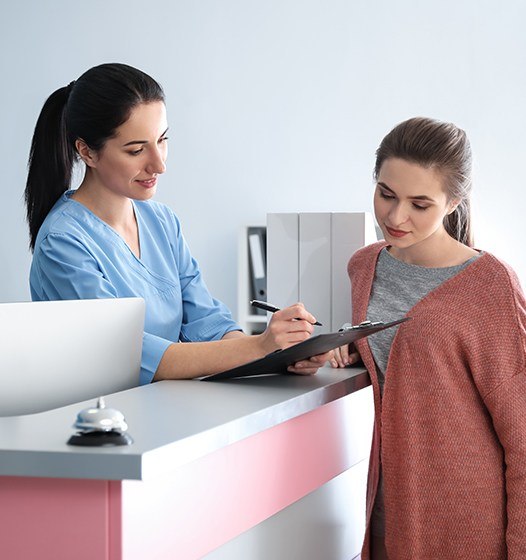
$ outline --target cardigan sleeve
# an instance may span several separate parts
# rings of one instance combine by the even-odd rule
[[[523,369],[486,397],[485,402],[492,417],[494,427],[504,451],[505,471],[507,527],[506,532],[506,542],[508,550],[508,560],[518,560],[526,558],[526,411],[526,373]]]
[[[506,532],[506,543],[508,551],[507,560],[517,560],[526,558],[526,360],[525,356],[526,336],[526,302],[518,280],[513,271],[508,268],[505,277],[509,305],[505,305],[501,302],[499,317],[500,321],[493,327],[502,333],[496,337],[488,352],[495,356],[486,361],[491,362],[497,355],[497,363],[493,365],[500,370],[485,377],[497,383],[492,390],[482,396],[492,419],[493,426],[504,451],[507,525]]]

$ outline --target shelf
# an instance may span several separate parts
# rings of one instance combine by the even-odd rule
[[[238,298],[237,321],[246,334],[258,334],[264,331],[267,320],[267,315],[256,315],[252,313],[253,309],[249,304],[251,298],[250,281],[249,253],[247,237],[247,231],[249,227],[261,227],[260,224],[253,224],[249,226],[242,226],[240,229],[238,243],[238,287],[237,285]]]

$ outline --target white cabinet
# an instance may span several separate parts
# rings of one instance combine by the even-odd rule
[[[267,240],[266,263],[266,293],[270,302],[282,308],[300,301],[308,308],[323,325],[315,333],[334,332],[343,324],[351,320],[350,284],[347,272],[348,261],[356,250],[377,240],[377,236],[372,215],[366,212],[325,212],[321,213],[275,213],[267,214],[266,236]],[[255,313],[249,302],[251,298],[251,278],[250,255],[248,240],[249,228],[266,226],[255,225],[242,227],[239,234],[238,263],[238,321],[246,334],[255,334],[264,330],[268,318]]]
[[[372,214],[365,212],[310,212],[306,213],[277,213],[267,214],[267,293],[269,301],[283,308],[300,300],[323,326],[316,329],[316,334],[337,331],[343,323],[351,322],[351,304],[350,285],[347,268],[350,257],[360,248],[377,241]]]

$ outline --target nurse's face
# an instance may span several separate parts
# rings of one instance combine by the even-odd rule
[[[165,163],[167,155],[167,122],[165,105],[162,101],[148,103],[142,103],[133,109],[127,121],[117,128],[115,136],[109,139],[101,150],[95,153],[91,152],[89,160],[84,159],[89,167],[95,180],[100,188],[106,189],[115,194],[138,200],[145,200],[150,198],[155,194],[158,176],[166,171]]]

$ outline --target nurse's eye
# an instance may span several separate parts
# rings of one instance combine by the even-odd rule
[[[158,142],[159,144],[167,142],[167,141],[169,138],[168,136],[164,136],[160,138]]]
[[[139,148],[139,149],[128,152],[130,155],[135,156],[136,156],[143,152],[143,148]]]
[[[420,205],[416,203],[412,203],[413,207],[416,209],[420,211],[424,211],[428,209],[429,207],[430,206],[426,206]]]

